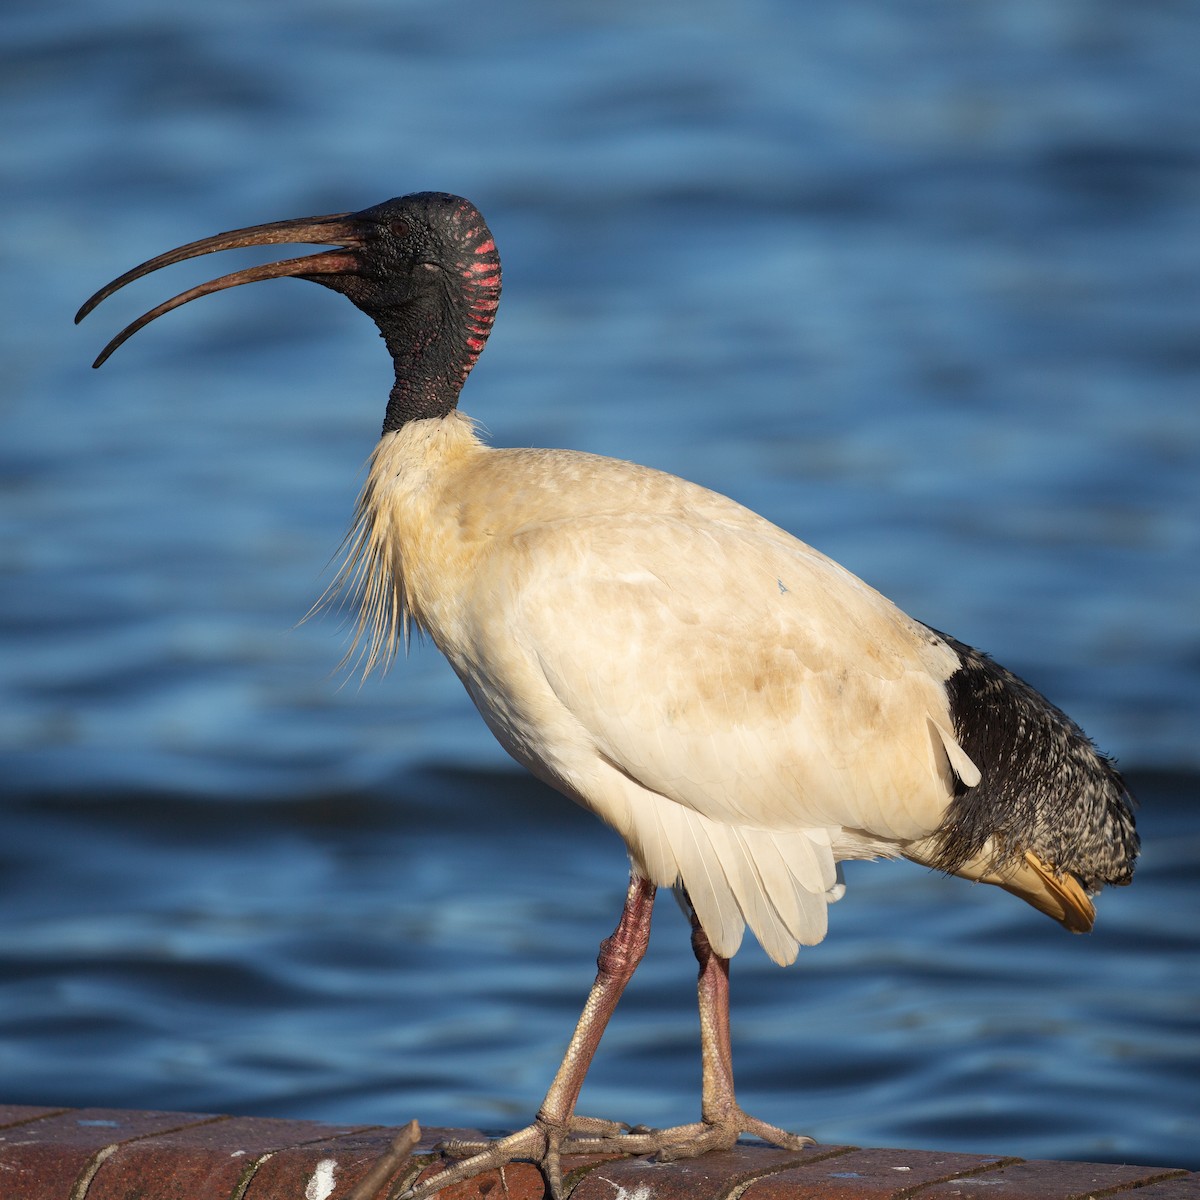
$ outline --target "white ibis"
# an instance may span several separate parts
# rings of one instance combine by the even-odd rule
[[[463,1159],[408,1193],[415,1198],[519,1157],[539,1163],[555,1198],[561,1195],[560,1153],[616,1150],[677,1159],[732,1145],[743,1131],[789,1149],[809,1142],[747,1115],[735,1100],[729,1033],[728,966],[747,925],[780,965],[824,938],[840,860],[897,857],[1006,889],[1076,933],[1092,928],[1094,894],[1105,884],[1128,884],[1138,849],[1131,799],[1116,769],[1063,712],[987,656],[914,620],[842,567],[729,498],[637,464],[571,451],[489,448],[457,408],[459,393],[490,332],[500,295],[500,260],[490,231],[473,205],[453,195],[419,192],[357,212],[284,221],[215,235],[151,259],[95,294],[76,319],[126,283],[183,259],[233,247],[311,242],[337,248],[228,274],[158,305],[109,342],[95,366],[148,321],[201,295],[254,281],[294,275],[340,292],[376,322],[395,364],[395,379],[361,499],[342,580],[361,596],[359,632],[368,669],[391,658],[413,625],[428,634],[452,665],[494,735],[517,762],[616,829],[628,847],[632,875],[620,923],[600,948],[597,978],[549,1092],[530,1126],[498,1141],[450,1147]],[[577,1117],[576,1100],[606,1023],[645,949],[656,886],[677,887],[690,913],[699,980],[702,1068],[701,1120],[660,1131]]]

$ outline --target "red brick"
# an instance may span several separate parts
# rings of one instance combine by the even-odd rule
[[[572,1200],[617,1200],[623,1189],[625,1197],[634,1197],[640,1189],[651,1188],[654,1200],[707,1200],[724,1196],[763,1176],[799,1165],[842,1156],[850,1148],[837,1146],[811,1146],[799,1151],[789,1151],[758,1145],[738,1145],[729,1151],[709,1153],[697,1158],[662,1164],[647,1158],[622,1159],[603,1164],[590,1170],[572,1193]]]
[[[8,1200],[68,1200],[77,1180],[92,1169],[101,1153],[132,1139],[209,1121],[213,1118],[197,1114],[92,1109],[49,1111],[53,1114],[0,1131],[0,1197]]]
[[[254,1174],[244,1195],[244,1200],[276,1200],[280,1197],[304,1197],[309,1185],[318,1174],[333,1187],[326,1195],[326,1200],[341,1200],[368,1174],[375,1161],[391,1147],[398,1130],[393,1128],[373,1127],[285,1148],[269,1157]],[[451,1135],[463,1136],[456,1130],[433,1129],[424,1132],[416,1152],[428,1154],[436,1141]],[[326,1127],[327,1134],[333,1134],[333,1129]]]
[[[48,1116],[61,1114],[71,1110],[61,1107],[44,1107],[0,1104],[0,1128],[4,1128],[22,1124]]]
[[[1133,1188],[1175,1174],[1170,1168],[1036,1160],[1007,1165],[997,1170],[932,1186],[922,1192],[922,1200],[1073,1200],[1089,1197],[1104,1191]],[[1137,1200],[1142,1200],[1143,1193],[1139,1191]]]
[[[314,1179],[323,1183],[322,1200],[342,1200],[391,1145],[399,1129],[190,1114],[0,1106],[0,1200],[69,1200],[86,1186],[86,1200],[279,1200],[302,1200]],[[647,1159],[570,1157],[563,1162],[568,1189],[578,1180],[571,1200],[631,1200],[650,1187],[654,1200],[710,1200],[743,1192],[745,1200],[1048,1200],[1081,1200],[1102,1195],[1114,1200],[1200,1200],[1200,1176],[1171,1168],[1015,1160],[964,1154],[819,1146],[792,1153],[749,1143],[728,1152],[671,1164],[656,1164]],[[444,1190],[444,1200],[543,1200],[543,1182],[535,1166],[515,1163]],[[413,1154],[425,1160],[427,1176],[443,1164],[432,1148],[441,1139],[480,1137],[476,1130],[426,1128]]]
[[[1135,1200],[1200,1200],[1200,1174],[1189,1173],[1138,1188]]]
[[[100,1166],[86,1194],[88,1200],[125,1200],[134,1195],[140,1200],[226,1200],[254,1175],[264,1155],[305,1142],[320,1140],[349,1128],[312,1122],[243,1117],[227,1117],[207,1124],[198,1125],[123,1145]]]
[[[801,1200],[806,1197],[818,1197],[823,1200],[894,1200],[915,1189],[1017,1160],[956,1153],[907,1150],[856,1149],[832,1159],[791,1168],[772,1174],[753,1183],[744,1194],[745,1200]]]

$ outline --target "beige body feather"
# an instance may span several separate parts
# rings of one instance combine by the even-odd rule
[[[515,759],[618,830],[638,870],[654,884],[685,886],[718,955],[732,956],[748,923],[772,959],[784,964],[824,936],[838,860],[903,855],[922,861],[956,787],[976,785],[980,773],[954,739],[944,685],[959,659],[940,639],[837,564],[735,502],[676,477],[624,462],[566,451],[490,449],[476,437],[470,419],[456,414],[414,422],[384,437],[374,453],[344,578],[362,594],[361,636],[366,669],[390,659],[412,622],[429,635],[454,667],[493,733]],[[1061,881],[1030,868],[1018,879],[963,872],[1010,889],[1055,916],[1062,912]]]

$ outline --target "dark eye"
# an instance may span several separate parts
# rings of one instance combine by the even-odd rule
[[[391,231],[397,238],[402,239],[407,238],[412,230],[409,222],[401,217],[390,221],[390,227]]]

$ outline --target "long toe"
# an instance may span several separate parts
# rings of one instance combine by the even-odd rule
[[[634,1127],[626,1123],[607,1119],[576,1115],[571,1117],[568,1126],[568,1137],[560,1147],[561,1153],[593,1153],[588,1147],[593,1139],[614,1139],[632,1131]],[[434,1149],[447,1157],[459,1159],[487,1153],[496,1142],[492,1139],[447,1139],[435,1144]],[[638,1131],[649,1132],[643,1125]]]
[[[655,1156],[658,1162],[670,1162],[697,1157],[712,1151],[729,1150],[737,1143],[742,1133],[750,1133],[771,1145],[788,1150],[800,1150],[806,1146],[815,1144],[815,1140],[807,1136],[790,1134],[749,1118],[743,1118],[742,1122],[704,1124],[696,1134],[682,1139],[676,1138],[665,1139]]]
[[[816,1142],[810,1137],[790,1133],[751,1116],[738,1107],[720,1118],[662,1129],[649,1129],[639,1126],[617,1136],[575,1137],[563,1146],[564,1151],[575,1153],[614,1153],[630,1155],[653,1155],[658,1161],[667,1162],[695,1157],[711,1151],[732,1149],[742,1134],[748,1134],[769,1144],[788,1150],[799,1150]]]
[[[771,1145],[788,1150],[800,1150],[808,1146],[817,1144],[815,1139],[806,1135],[794,1134],[750,1116],[739,1109],[741,1130]]]
[[[548,1195],[554,1200],[563,1200],[562,1155],[567,1154],[593,1154],[638,1153],[638,1148],[624,1148],[621,1141],[630,1127],[624,1123],[595,1118],[571,1117],[566,1130],[543,1120],[536,1120],[524,1129],[494,1141],[452,1139],[439,1143],[436,1149],[448,1158],[460,1160],[413,1185],[400,1200],[424,1200],[443,1188],[519,1160],[533,1162],[546,1180]]]
[[[569,1121],[569,1133],[572,1139],[592,1137],[607,1138],[619,1137],[632,1131],[634,1127],[626,1123],[607,1119],[575,1115]]]
[[[561,1177],[558,1142],[562,1139],[557,1138],[540,1123],[536,1121],[529,1126],[505,1137],[489,1142],[447,1141],[437,1147],[443,1154],[460,1160],[417,1182],[402,1194],[401,1200],[423,1200],[446,1187],[492,1170],[497,1170],[516,1160],[534,1161],[545,1177],[552,1200],[561,1200]]]

